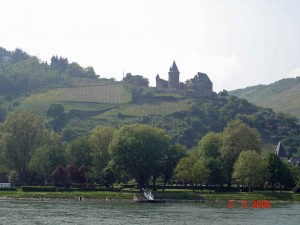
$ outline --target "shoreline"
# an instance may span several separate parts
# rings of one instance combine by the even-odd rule
[[[3,196],[1,197],[0,198],[0,202],[18,201],[31,202],[78,202],[85,203],[83,202],[89,203],[93,202],[112,203],[120,203],[118,202],[127,203],[136,203],[133,199],[115,198],[85,198],[83,197],[80,201],[80,197],[74,198],[69,198],[37,197],[7,197]],[[160,199],[156,198],[159,200],[164,200],[168,203],[208,203],[212,204],[213,203],[220,204],[220,203],[224,204],[228,204],[229,200],[234,202],[235,203],[242,203],[243,201],[244,200],[234,199],[226,199],[228,200],[222,199],[200,199],[202,200],[196,199]],[[271,200],[269,201],[273,204],[300,204],[300,201],[294,200]],[[256,200],[247,199],[248,203],[251,203],[251,201]],[[266,199],[255,199],[258,200],[268,200]]]
[[[258,201],[267,200],[273,203],[300,203],[300,193],[295,193],[287,191],[285,192],[251,192],[211,193],[204,193],[188,191],[178,191],[170,190],[165,192],[161,191],[153,192],[156,200],[164,200],[168,202],[184,202],[215,203],[228,203],[229,200],[238,203],[245,201],[251,202],[254,200]],[[51,201],[88,202],[134,202],[134,197],[144,198],[141,193],[133,191],[123,191],[119,192],[113,191],[98,191],[89,192],[85,191],[63,192],[26,192],[19,190],[15,191],[0,191],[0,201],[10,201],[14,200],[29,201],[42,201],[47,202]]]

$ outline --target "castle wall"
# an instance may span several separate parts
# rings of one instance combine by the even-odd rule
[[[156,88],[161,89],[167,89],[168,87],[168,81],[164,80],[159,77],[159,75],[157,75],[156,78]]]
[[[169,71],[169,79],[168,88],[173,89],[179,89],[179,72],[177,71]]]
[[[156,87],[161,90],[164,90],[170,92],[185,91],[186,95],[196,97],[208,97],[213,95],[213,84],[207,75],[208,74],[198,72],[195,76],[195,77],[189,80],[188,80],[186,84],[180,82],[179,79],[179,75],[180,73],[175,62],[175,60],[168,73],[169,77],[169,80],[167,81],[160,78],[158,74],[156,77]]]

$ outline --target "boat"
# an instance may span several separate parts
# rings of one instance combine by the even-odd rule
[[[137,195],[134,195],[134,202],[141,203],[163,203],[167,202],[165,200],[155,199],[154,198],[154,197],[150,190],[145,190],[147,189],[143,190],[143,194],[145,198],[138,198]]]

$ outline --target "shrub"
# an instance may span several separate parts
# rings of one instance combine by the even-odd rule
[[[300,193],[300,187],[295,187],[291,190],[295,193]]]
[[[56,190],[56,188],[55,187],[47,186],[42,186],[44,187],[38,186],[22,186],[21,189],[23,192],[55,192]]]
[[[16,191],[18,189],[14,188],[0,188],[0,191]]]

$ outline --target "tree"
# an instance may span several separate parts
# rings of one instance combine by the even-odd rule
[[[77,63],[76,62],[72,62],[72,63],[68,65],[66,72],[70,75],[76,77],[83,77],[84,75],[84,71],[82,67]]]
[[[78,182],[81,183],[81,184],[86,182],[88,186],[88,183],[87,174],[89,170],[88,166],[84,165],[81,165],[78,170]]]
[[[113,165],[112,161],[102,170],[101,177],[101,184],[106,187],[113,187],[113,185],[117,179],[117,175]]]
[[[63,126],[63,125],[65,121],[64,107],[60,104],[51,104],[46,113],[47,117],[52,117],[53,119],[52,124],[53,122],[53,128],[55,132],[59,131],[61,126]]]
[[[201,158],[198,158],[194,156],[190,156],[188,157],[182,158],[179,162],[175,170],[176,172],[176,177],[180,180],[181,180],[186,184],[190,183],[193,187],[194,192],[198,184],[202,185],[206,182],[209,175],[209,170],[205,165],[205,160]]]
[[[17,171],[20,176],[21,183],[25,183],[28,181],[29,171],[29,163],[34,152],[34,150],[41,146],[42,146],[43,142],[46,132],[43,126],[42,120],[38,117],[32,113],[23,111],[25,112],[16,112],[9,114],[5,121],[3,125],[3,145],[4,156],[8,162],[8,166],[12,169]]]
[[[119,169],[123,169],[131,176],[136,180],[140,188],[141,189],[147,186],[150,177],[157,172],[158,164],[162,158],[169,145],[168,143],[169,139],[166,134],[166,132],[158,128],[153,127],[146,125],[134,124],[132,125],[126,125],[122,127],[118,130],[114,136],[113,140],[110,145],[110,150],[111,156],[115,163],[115,164],[119,166]]]
[[[224,130],[222,134],[222,142],[223,144],[220,150],[228,185],[229,187],[231,184],[231,179],[233,168],[233,166],[239,155],[242,151],[251,150],[255,151],[260,153],[262,145],[262,141],[258,132],[255,128],[251,128],[240,120],[234,120],[229,122],[227,126]]]
[[[17,172],[14,170],[13,170],[9,173],[8,178],[8,182],[9,182],[13,185],[11,186],[15,186],[15,185],[18,181],[19,180],[19,176]]]
[[[266,173],[267,175],[267,169],[266,165],[264,161],[257,152],[253,151],[244,151],[242,152],[241,152],[237,160],[234,165],[234,169],[233,176],[234,179],[242,184],[248,185],[249,191],[250,193],[252,187],[255,185],[259,185],[260,184],[265,182],[263,181],[267,178]]]
[[[2,123],[5,119],[6,115],[6,111],[0,98],[0,123]]]
[[[207,182],[208,186],[211,185],[223,185],[225,178],[223,173],[221,159],[219,158],[215,158],[209,157],[211,158],[204,158],[205,165],[209,172],[207,179]]]
[[[296,186],[296,182],[299,174],[299,167],[294,166],[290,163],[285,161],[284,163],[283,161],[283,174],[284,174],[280,180],[281,185],[282,185],[286,188],[290,189]]]
[[[182,158],[177,165],[175,170],[176,176],[176,178],[183,182],[185,185],[189,183],[193,183],[192,168],[197,159],[196,157],[188,156],[189,157]]]
[[[84,68],[84,72],[86,77],[93,78],[97,78],[98,77],[95,72],[93,67],[89,66],[91,67]]]
[[[97,126],[97,127],[93,129],[89,137],[89,141],[91,148],[92,164],[94,168],[97,175],[101,174],[103,169],[107,166],[111,158],[110,159],[109,150],[109,145],[113,139],[114,131],[114,129],[110,127],[101,126]]]
[[[66,168],[66,172],[69,178],[71,183],[76,183],[77,185],[78,181],[78,170],[75,164],[73,163],[69,163],[71,164],[68,164]]]
[[[53,117],[55,119],[62,117],[64,114],[64,107],[60,104],[51,104],[46,113],[47,116],[49,117]]]
[[[44,179],[44,182],[46,186],[48,182],[51,177],[52,170],[53,172],[57,166],[66,164],[65,163],[65,159],[64,155],[63,146],[60,140],[59,141],[59,136],[53,132],[46,137],[44,138],[47,139],[47,140],[45,144],[35,150],[30,161],[30,167],[31,171],[36,172],[39,177]]]
[[[210,173],[209,169],[207,168],[205,164],[205,160],[201,158],[197,160],[192,167],[192,179],[195,184],[193,185],[195,186],[194,191],[199,183],[200,184],[200,188],[204,183],[206,183]]]
[[[66,169],[62,166],[58,166],[52,173],[51,176],[53,176],[55,180],[55,184],[64,185],[66,184],[67,178],[67,173]]]
[[[126,75],[127,76],[123,78],[123,83],[124,81],[125,86],[129,91],[131,94],[131,101],[134,103],[138,103],[140,100],[143,90],[148,87],[149,83],[148,79],[143,77],[144,76],[136,75],[132,75],[131,73],[127,73]]]
[[[198,147],[200,156],[204,157],[205,158],[210,158],[208,157],[216,158],[220,156],[220,150],[222,146],[222,141],[221,134],[216,133],[212,132],[210,132],[204,136],[199,142]]]
[[[68,144],[66,151],[66,156],[67,160],[69,163],[73,163],[78,167],[83,166],[81,165],[91,166],[92,163],[91,150],[90,144],[87,137],[82,136]]]
[[[162,162],[161,167],[161,171],[163,178],[164,187],[163,190],[165,190],[166,183],[172,178],[173,174],[177,164],[178,164],[179,160],[187,155],[187,151],[185,147],[179,144],[175,144],[175,145],[170,146],[165,152],[164,156],[161,162]]]
[[[66,70],[68,67],[68,59],[66,58],[59,57],[58,59],[58,56],[52,56],[51,61],[50,67],[55,70],[56,70],[61,73],[66,71]]]
[[[282,178],[284,175],[284,165],[281,159],[274,153],[269,153],[265,158],[267,165],[268,173],[269,171],[268,181],[271,185],[272,191],[274,192],[276,183],[280,183],[283,178]]]

